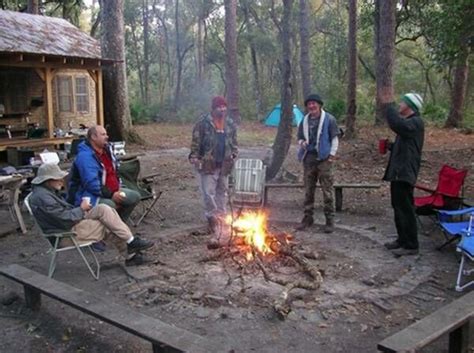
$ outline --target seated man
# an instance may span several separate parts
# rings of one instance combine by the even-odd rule
[[[94,206],[100,203],[104,203],[117,210],[122,219],[126,221],[140,200],[140,194],[136,191],[125,188],[121,188],[117,172],[117,161],[108,142],[108,136],[104,127],[98,125],[89,128],[87,135],[87,139],[79,144],[78,149],[78,153],[73,164],[71,179],[68,188],[69,192],[68,197],[68,202],[77,206],[79,206],[83,197],[90,197],[91,202]]]
[[[151,248],[154,243],[132,235],[130,229],[121,219],[116,210],[104,204],[99,204],[93,208],[87,197],[82,200],[79,207],[75,207],[65,201],[59,193],[64,183],[63,178],[68,174],[54,164],[46,163],[39,167],[37,175],[32,181],[33,187],[32,194],[29,199],[31,209],[39,225],[45,234],[58,232],[73,231],[77,234],[77,240],[79,244],[91,241],[97,242],[103,239],[110,239],[125,258],[125,266],[142,265],[144,261],[140,251]]]

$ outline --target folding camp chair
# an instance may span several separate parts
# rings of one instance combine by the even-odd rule
[[[238,159],[235,164],[232,176],[233,178],[232,199],[232,204],[243,207],[262,207],[264,203],[264,191],[266,170],[266,166],[264,166],[262,161],[258,159]]]
[[[119,167],[118,173],[122,183],[127,188],[139,192],[141,199],[130,218],[132,225],[136,227],[150,214],[155,214],[160,220],[164,219],[155,206],[162,193],[161,191],[156,192],[153,186],[154,182],[153,178],[158,175],[151,175],[144,178],[140,178],[140,162],[138,158],[135,158],[130,160],[122,161]]]
[[[439,224],[440,228],[445,236],[446,240],[442,245],[437,248],[439,250],[443,248],[454,241],[461,239],[462,233],[464,230],[468,228],[469,220],[469,216],[474,210],[474,206],[469,208],[458,210],[438,210],[438,219],[437,223]]]
[[[457,251],[461,253],[461,260],[458,272],[456,284],[455,290],[459,292],[470,286],[474,284],[474,279],[466,283],[463,276],[467,276],[474,272],[474,267],[468,270],[464,269],[467,260],[474,261],[474,207],[470,214],[470,219],[468,223],[467,228],[462,231],[462,238],[457,247]],[[461,283],[465,282],[464,284]]]
[[[439,172],[437,188],[433,189],[417,184],[415,188],[423,191],[429,193],[429,195],[423,196],[414,196],[414,204],[418,222],[419,225],[422,226],[419,216],[431,216],[432,221],[435,221],[436,210],[452,210],[459,209],[462,205],[462,198],[460,194],[462,195],[462,190],[467,173],[467,170],[463,169],[457,169],[447,165],[443,165]]]
[[[41,235],[47,240],[50,247],[49,251],[51,254],[51,258],[48,273],[48,277],[52,277],[55,271],[56,267],[57,253],[64,252],[71,250],[77,250],[92,276],[97,280],[99,279],[100,269],[100,265],[96,256],[91,246],[94,242],[90,242],[79,244],[76,239],[76,233],[69,231],[58,233],[47,234],[43,232],[34,215],[31,207],[29,203],[29,198],[31,194],[30,194],[24,199],[24,203],[28,211],[32,217]],[[88,249],[90,252],[93,259],[92,265],[87,259],[82,249]],[[73,245],[62,247],[59,246],[62,239],[67,239],[71,241]],[[95,262],[95,270],[92,268]]]

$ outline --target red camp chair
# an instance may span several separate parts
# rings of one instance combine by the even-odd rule
[[[415,185],[415,188],[431,193],[427,196],[414,197],[414,202],[417,215],[431,215],[435,214],[435,210],[440,209],[451,210],[460,208],[462,205],[462,198],[460,196],[464,183],[465,178],[467,174],[467,170],[463,169],[456,169],[447,165],[443,165],[439,173],[438,184],[435,190],[419,185]]]

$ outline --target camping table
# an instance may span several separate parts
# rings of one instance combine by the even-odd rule
[[[26,182],[27,178],[26,176],[18,175],[14,175],[10,176],[0,176],[0,207],[7,207],[12,216],[17,222],[22,233],[26,233],[27,231],[21,212],[19,204],[20,187]]]

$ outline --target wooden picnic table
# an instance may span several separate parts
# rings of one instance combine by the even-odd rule
[[[9,176],[0,176],[0,207],[6,207],[9,211],[12,216],[18,224],[19,228],[24,235],[27,231],[20,208],[19,203],[20,188],[27,180],[27,176],[19,175],[13,175]]]

